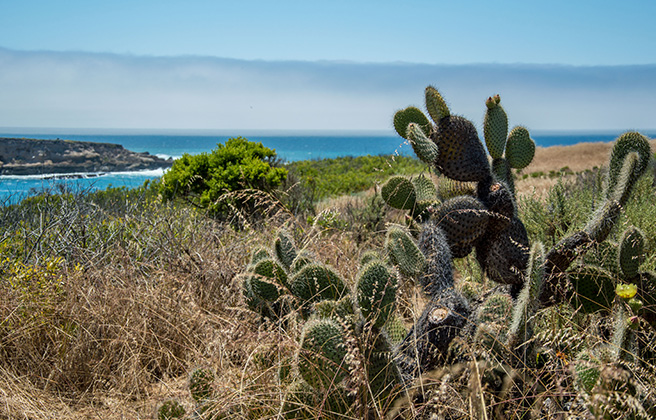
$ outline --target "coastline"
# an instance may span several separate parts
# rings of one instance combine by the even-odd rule
[[[135,172],[145,170],[156,170],[171,167],[173,159],[163,159],[147,152],[133,152],[118,144],[65,140],[49,140],[2,137],[0,141],[0,175],[55,177],[61,174],[73,175],[80,173],[79,178],[112,172]]]

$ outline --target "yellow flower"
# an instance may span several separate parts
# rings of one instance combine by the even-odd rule
[[[632,298],[636,295],[637,291],[637,286],[634,284],[618,284],[616,287],[616,294],[622,298],[628,299]]]

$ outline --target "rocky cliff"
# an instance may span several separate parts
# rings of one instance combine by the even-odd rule
[[[152,169],[167,168],[172,165],[172,159],[165,160],[147,153],[138,153],[130,151],[117,144],[86,142],[66,140],[43,140],[19,138],[0,138],[0,175],[24,175],[102,172],[133,171]]]

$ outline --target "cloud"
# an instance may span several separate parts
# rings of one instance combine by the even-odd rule
[[[253,61],[191,56],[155,57],[67,52],[24,52],[0,49],[0,127],[43,127],[157,129],[284,129],[389,130],[394,111],[409,105],[422,105],[424,87],[432,83],[445,95],[454,113],[467,116],[480,126],[486,97],[499,93],[512,125],[521,124],[537,130],[563,130],[580,129],[613,130],[656,128],[653,112],[656,107],[656,65],[587,67],[515,64],[434,65],[399,63]]]

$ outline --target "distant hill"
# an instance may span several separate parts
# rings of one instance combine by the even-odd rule
[[[48,140],[17,138],[0,138],[0,175],[24,175],[104,172],[131,171],[165,168],[172,166],[172,158],[167,160],[151,155],[147,152],[139,153],[130,151],[117,144],[88,142],[65,140]]]

